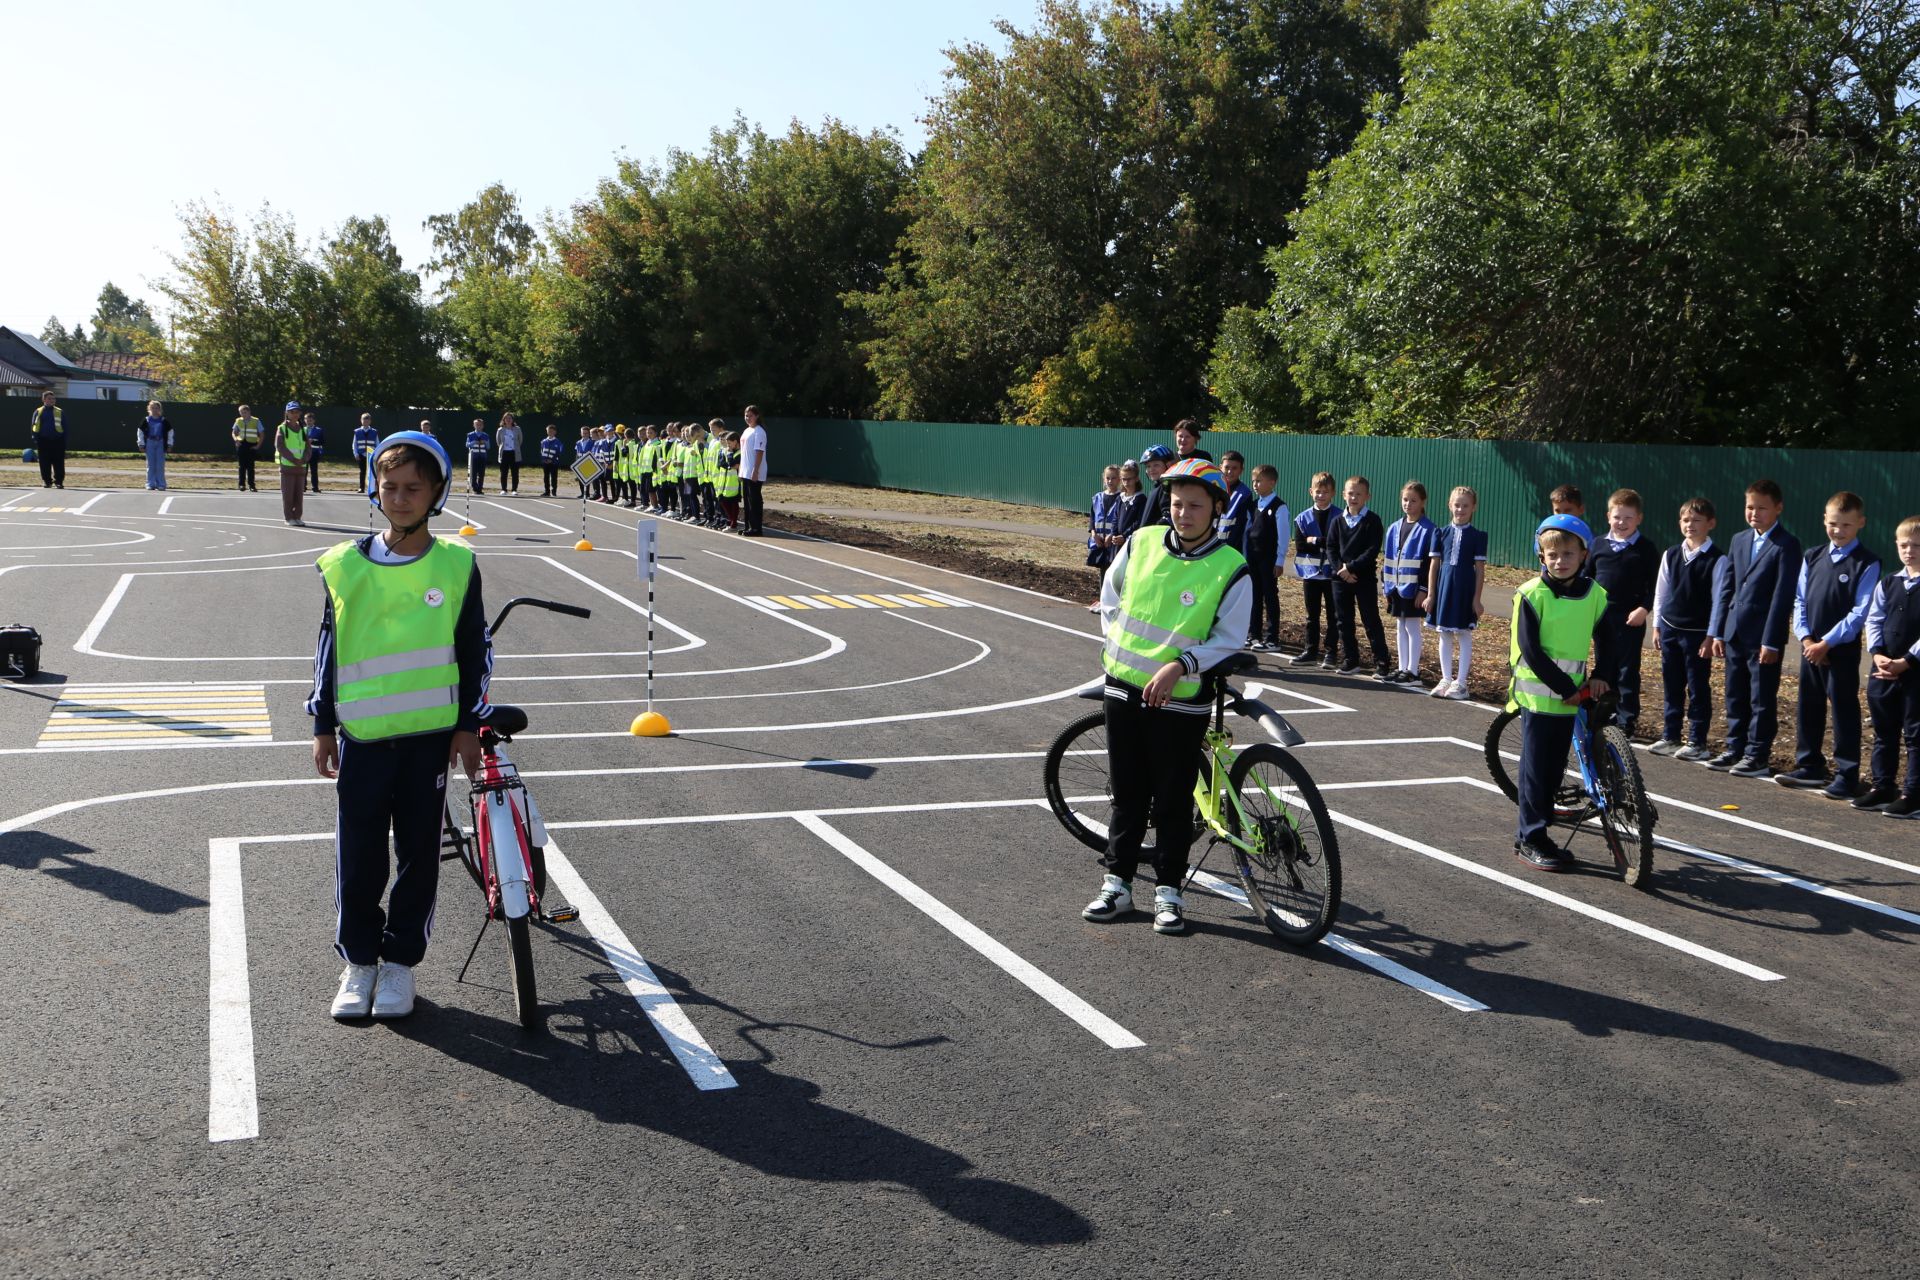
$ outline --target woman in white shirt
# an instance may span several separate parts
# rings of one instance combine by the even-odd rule
[[[496,440],[499,461],[501,493],[517,493],[520,467],[521,433],[511,412],[505,412],[501,417]]]

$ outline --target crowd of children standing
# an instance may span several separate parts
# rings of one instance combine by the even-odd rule
[[[1704,496],[1684,501],[1675,515],[1679,540],[1663,549],[1643,530],[1644,500],[1630,488],[1610,494],[1599,529],[1586,525],[1583,497],[1574,485],[1560,485],[1547,496],[1551,515],[1574,517],[1586,537],[1578,576],[1600,586],[1592,675],[1617,695],[1616,721],[1634,732],[1642,711],[1642,664],[1650,631],[1659,666],[1660,726],[1651,751],[1745,778],[1768,778],[1893,817],[1920,817],[1920,544],[1920,515],[1899,521],[1894,535],[1901,565],[1889,573],[1859,539],[1867,514],[1858,494],[1838,492],[1825,505],[1823,543],[1808,549],[1779,523],[1785,501],[1778,483],[1758,479],[1745,492],[1745,526],[1723,551],[1713,540],[1718,513]],[[1479,497],[1466,485],[1449,490],[1442,525],[1427,517],[1427,487],[1410,479],[1399,491],[1400,516],[1389,525],[1372,508],[1369,480],[1317,472],[1308,480],[1309,503],[1295,516],[1278,493],[1278,470],[1259,464],[1243,484],[1244,457],[1230,450],[1218,460],[1232,494],[1217,522],[1218,535],[1245,556],[1256,593],[1245,647],[1256,652],[1279,649],[1277,583],[1288,567],[1303,587],[1305,644],[1290,662],[1394,684],[1418,685],[1427,631],[1436,637],[1439,678],[1428,696],[1467,700],[1475,632],[1483,615],[1489,536],[1474,524]],[[1185,420],[1175,428],[1175,446],[1154,445],[1136,459],[1108,467],[1091,505],[1087,563],[1102,573],[1135,529],[1168,522],[1158,478],[1178,460],[1213,457],[1198,447],[1201,428]],[[1783,661],[1790,635],[1801,643],[1793,768],[1777,774],[1771,765]],[[1725,741],[1718,753],[1708,745],[1714,664],[1722,665]],[[1874,749],[1863,753],[1863,718],[1871,722]],[[1523,593],[1516,593],[1515,630],[1525,623]],[[1364,633],[1372,663],[1363,665],[1359,640]],[[1390,656],[1386,620],[1395,623]]]

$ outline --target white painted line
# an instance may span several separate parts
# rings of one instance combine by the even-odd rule
[[[1015,979],[1112,1048],[1141,1048],[1145,1042],[983,931],[813,813],[794,814],[796,821]]]
[[[209,1090],[208,1141],[219,1142],[255,1138],[259,1130],[240,844],[236,839],[214,839],[209,841]]]
[[[67,514],[82,514],[109,495],[107,492],[101,492],[78,507],[70,507],[66,509]]]
[[[1669,805],[1750,829],[1764,832],[1806,845],[1910,873],[1920,875],[1920,866],[1829,841],[1773,826],[1737,815],[1686,802],[1666,795],[1650,792],[1649,796],[1661,805]]]
[[[1672,949],[1760,981],[1780,981],[1784,976],[1648,925],[1590,905],[1560,893],[1412,839],[1360,819],[1330,810],[1329,815],[1337,822],[1394,845],[1450,865]]]
[[[105,601],[74,644],[74,650],[83,654],[92,654],[94,644],[122,599],[135,575],[123,574],[109,592]]]
[[[573,532],[568,527],[548,521],[523,509],[511,508],[490,500],[481,499],[479,504],[494,508],[512,515],[516,515],[540,525],[564,534]]]
[[[161,502],[156,515],[166,515],[175,499],[171,495]]]
[[[737,1082],[657,976],[581,877],[556,843],[549,841],[544,850],[549,880],[574,907],[634,999],[698,1089],[708,1091],[735,1088]]]
[[[1707,859],[1760,877],[1879,913],[1915,925],[1920,925],[1920,914],[1913,913],[1842,890],[1678,840],[1655,836],[1657,846],[1690,856]]]

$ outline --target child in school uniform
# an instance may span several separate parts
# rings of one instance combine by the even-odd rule
[[[595,482],[597,501],[610,504],[615,501],[613,490],[613,469],[616,458],[616,429],[614,424],[608,423],[601,428],[596,439],[594,456],[603,468]]]
[[[1856,809],[1881,811],[1887,817],[1902,819],[1920,818],[1920,589],[1920,516],[1910,516],[1897,525],[1895,542],[1902,568],[1879,582],[1866,623],[1866,643],[1872,662],[1867,698],[1874,734],[1870,790],[1852,803]],[[1904,779],[1896,781],[1901,746],[1908,752]]]
[[[1795,769],[1774,777],[1779,786],[1821,789],[1826,798],[1851,801],[1858,794],[1862,731],[1859,683],[1864,626],[1881,573],[1880,559],[1858,539],[1866,521],[1863,499],[1844,490],[1830,497],[1823,516],[1828,545],[1805,552],[1797,581],[1792,630],[1801,642]],[[1824,750],[1829,706],[1832,712],[1834,747],[1830,772]]]
[[[1418,684],[1422,649],[1421,623],[1425,619],[1430,601],[1427,564],[1437,530],[1425,513],[1427,494],[1424,484],[1409,479],[1401,491],[1402,518],[1386,531],[1381,573],[1381,583],[1388,614],[1396,619],[1396,652],[1399,664],[1388,676],[1390,683]]]
[[[1108,464],[1103,470],[1103,488],[1093,495],[1090,504],[1087,565],[1096,569],[1100,584],[1104,582],[1105,570],[1114,555],[1114,536],[1117,529],[1120,504],[1120,467]],[[1086,607],[1089,612],[1099,612],[1098,588],[1096,583],[1096,599]]]
[[[1727,572],[1721,576],[1708,633],[1712,655],[1725,660],[1726,749],[1703,766],[1738,777],[1765,778],[1773,775],[1770,759],[1777,726],[1778,690],[1803,552],[1800,542],[1779,521],[1785,503],[1779,484],[1764,478],[1747,486],[1744,510],[1748,528],[1735,535],[1729,547]]]
[[[1606,589],[1611,608],[1607,624],[1617,628],[1611,646],[1617,665],[1615,672],[1602,673],[1619,697],[1615,722],[1629,733],[1634,732],[1640,708],[1641,676],[1644,643],[1661,561],[1660,549],[1639,531],[1643,516],[1643,502],[1636,491],[1622,488],[1608,497],[1608,531],[1596,538],[1589,559],[1590,575]]]
[[[1451,523],[1435,532],[1428,559],[1428,625],[1438,632],[1440,680],[1427,696],[1467,701],[1473,649],[1473,634],[1484,611],[1483,597],[1489,541],[1486,534],[1471,523],[1477,510],[1477,493],[1467,485],[1452,488],[1448,503]]]
[[[577,462],[582,458],[592,456],[592,427],[582,424],[577,440],[573,443],[572,461]],[[580,487],[579,497],[585,499],[589,493],[587,485],[576,476],[576,480]]]
[[[1120,483],[1121,495],[1116,516],[1115,547],[1143,523],[1148,497],[1142,485],[1140,463],[1130,458],[1120,463]]]
[[[1341,675],[1356,675],[1361,669],[1356,631],[1356,611],[1367,636],[1376,671],[1375,679],[1387,683],[1392,671],[1386,657],[1386,643],[1378,605],[1378,563],[1385,539],[1383,523],[1370,507],[1370,484],[1365,476],[1354,475],[1343,486],[1345,509],[1333,522],[1326,552],[1334,570],[1333,597],[1345,660],[1338,670]]]
[[[549,424],[540,443],[540,456],[543,478],[543,497],[557,497],[557,478],[565,443],[559,437],[557,424]]]
[[[1254,501],[1254,494],[1241,479],[1245,466],[1244,454],[1230,450],[1222,454],[1219,465],[1229,490],[1229,500],[1217,524],[1220,537],[1244,556],[1246,552],[1246,539],[1250,514]]]
[[[476,495],[483,494],[491,439],[486,429],[484,419],[474,419],[472,428],[465,439],[469,468],[469,492]]]
[[[1310,481],[1310,505],[1294,519],[1294,573],[1302,582],[1306,614],[1304,651],[1291,660],[1297,664],[1317,664],[1330,671],[1338,666],[1339,642],[1337,625],[1332,600],[1333,569],[1327,550],[1337,513],[1332,505],[1336,485],[1331,472],[1315,472]],[[1324,650],[1321,641],[1322,613],[1326,622]]]
[[[1713,756],[1706,744],[1712,713],[1710,697],[1711,655],[1708,631],[1715,599],[1728,566],[1725,555],[1711,540],[1717,521],[1712,503],[1702,496],[1684,501],[1678,514],[1682,542],[1663,553],[1655,586],[1652,616],[1654,640],[1660,655],[1663,697],[1663,733],[1650,752],[1692,762],[1704,762]]]
[[[1253,587],[1253,603],[1246,648],[1256,651],[1278,651],[1279,643],[1277,630],[1279,621],[1278,580],[1284,568],[1286,547],[1292,532],[1291,513],[1277,492],[1278,472],[1274,466],[1260,463],[1252,470],[1254,502],[1248,518],[1245,552]]]
[[[1141,525],[1168,525],[1170,521],[1167,492],[1160,480],[1165,471],[1174,464],[1175,456],[1171,448],[1162,444],[1154,444],[1144,450],[1138,464],[1145,469],[1145,484],[1149,490]]]
[[[731,532],[739,532],[738,520],[742,482],[739,474],[740,452],[739,433],[730,431],[725,434],[722,450],[717,457],[716,493],[724,518],[722,524],[716,526]]]

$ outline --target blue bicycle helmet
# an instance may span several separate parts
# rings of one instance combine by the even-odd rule
[[[440,491],[428,515],[439,515],[444,508],[450,492],[452,471],[450,458],[443,446],[430,433],[414,430],[404,430],[391,435],[380,441],[368,456],[367,479],[367,497],[374,508],[379,509],[378,484],[376,461],[384,452],[397,445],[411,445],[421,448],[434,458],[439,470]]]
[[[1555,514],[1548,517],[1542,521],[1536,530],[1534,540],[1537,546],[1540,535],[1549,531],[1558,531],[1572,534],[1580,540],[1584,549],[1591,549],[1592,533],[1588,525],[1581,518],[1568,514]]]
[[[1139,458],[1139,465],[1144,467],[1150,462],[1157,459],[1163,462],[1172,462],[1176,456],[1172,448],[1164,444],[1155,444],[1148,447]]]

